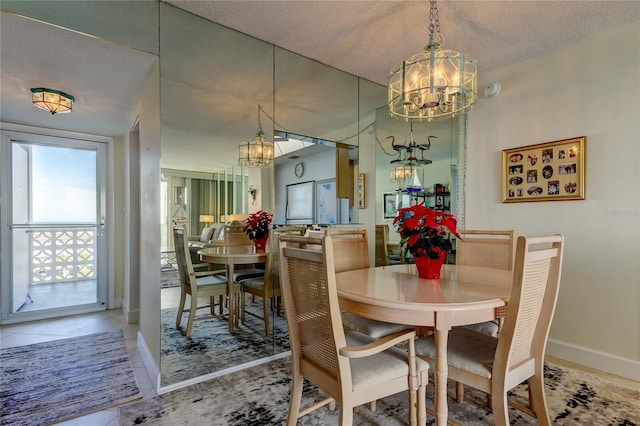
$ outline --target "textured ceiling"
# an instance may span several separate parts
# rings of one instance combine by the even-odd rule
[[[421,50],[428,42],[428,20],[429,6],[427,1],[233,1],[163,0],[166,2],[218,23],[337,68],[386,86],[389,71],[397,63]],[[446,38],[445,47],[473,55],[478,59],[479,74],[532,57],[640,17],[640,0],[628,1],[441,1],[437,3],[442,33]]]
[[[131,128],[142,89],[157,57],[96,38],[86,36],[3,12],[0,39],[0,120],[37,126],[112,136],[124,135]],[[428,2],[409,1],[164,1],[215,22],[358,76],[386,85],[388,72],[394,65],[423,48],[428,38]],[[439,1],[438,5],[442,32],[446,38],[445,46],[477,57],[480,82],[487,71],[521,61],[632,20],[640,19],[640,1]],[[265,99],[257,95],[230,98],[211,96],[206,99],[190,94],[197,88],[206,88],[209,95],[221,88],[206,71],[200,80],[176,81],[183,104],[175,97],[174,113],[163,120],[163,166],[213,171],[236,163],[238,142],[253,137],[256,124],[255,99]],[[77,96],[73,114],[52,116],[31,106],[29,88],[39,86],[56,88]],[[334,98],[333,94],[311,92],[307,86],[304,93],[315,102],[320,99],[326,102]],[[280,114],[283,123],[310,123],[305,115],[287,117]],[[178,38],[191,28],[167,28],[162,34]],[[208,104],[215,99],[225,100],[225,108],[220,113]],[[182,73],[200,65],[183,60],[178,66]],[[237,111],[230,108],[230,102],[245,101]],[[216,147],[215,155],[201,155],[212,147]],[[287,77],[296,78],[295,70],[287,68]],[[320,136],[315,129],[300,134]],[[215,124],[212,117],[224,124],[207,131]],[[173,86],[166,82],[164,98]],[[185,149],[185,140],[189,140],[189,149]]]

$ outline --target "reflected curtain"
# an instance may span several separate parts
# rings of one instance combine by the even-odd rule
[[[190,229],[192,229],[192,234],[196,234],[200,232],[204,225],[199,220],[199,215],[213,215],[216,221],[219,219],[219,212],[216,205],[217,193],[217,181],[200,179],[188,179],[187,185],[189,189],[190,197],[190,206],[189,213]]]

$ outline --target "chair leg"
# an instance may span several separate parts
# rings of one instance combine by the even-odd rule
[[[294,371],[292,375],[291,388],[291,393],[289,406],[289,410],[287,418],[287,426],[296,426],[299,412],[300,412],[302,392],[303,388],[303,383],[304,379],[301,374]]]
[[[192,328],[196,313],[197,309],[197,297],[195,297],[192,293],[191,298],[191,305],[189,313],[188,323],[187,324],[186,337],[189,338],[191,337]]]
[[[496,426],[506,426],[510,424],[509,420],[507,394],[503,381],[501,384],[498,380],[493,380],[491,385],[492,407],[494,418],[494,422]]]
[[[270,313],[270,304],[272,300],[271,298],[266,298],[264,294],[263,297],[263,318],[265,329],[265,336],[269,337],[270,335],[270,319],[269,321]]]
[[[178,329],[181,325],[181,322],[182,316],[184,312],[184,307],[186,300],[186,293],[183,291],[181,294],[178,310],[176,321],[176,326]]]
[[[340,407],[339,424],[342,426],[352,426],[353,422],[353,418],[354,408],[353,406],[344,406],[344,404],[339,404],[342,406]]]
[[[534,411],[539,424],[542,426],[550,425],[545,395],[544,391],[543,372],[539,371],[538,373],[529,379],[529,402],[530,408]]]
[[[456,382],[456,402],[459,404],[463,403],[464,397],[464,386],[462,383],[458,382]]]
[[[245,314],[246,306],[246,295],[244,292],[240,292],[241,296],[240,302],[241,306],[240,309],[241,323],[245,325],[246,317],[246,312]]]

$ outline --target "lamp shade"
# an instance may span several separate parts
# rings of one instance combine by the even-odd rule
[[[203,223],[213,223],[214,221],[214,216],[212,215],[200,215],[199,217],[199,221]]]

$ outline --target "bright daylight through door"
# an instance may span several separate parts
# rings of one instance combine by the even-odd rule
[[[8,289],[3,282],[3,319],[22,315],[28,318],[32,312],[49,310],[58,314],[64,309],[97,309],[106,307],[106,280],[100,277],[103,272],[104,218],[102,211],[105,191],[101,189],[105,170],[105,143],[43,137],[35,135],[11,135],[5,139],[5,152],[11,152],[10,186],[11,191],[10,224],[10,285]]]

